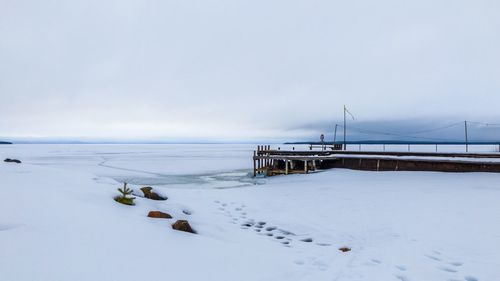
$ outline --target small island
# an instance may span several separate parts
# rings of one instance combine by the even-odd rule
[[[5,144],[13,144],[11,142],[1,141],[0,140],[0,145]]]

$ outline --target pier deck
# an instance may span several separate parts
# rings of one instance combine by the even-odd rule
[[[261,175],[271,176],[281,174],[304,173],[323,169],[342,168],[358,170],[379,171],[429,171],[452,172],[500,172],[500,153],[444,153],[402,152],[345,151],[341,150],[327,150],[319,151],[309,150],[299,151],[275,150],[268,146],[259,146],[253,155],[254,167],[254,176]]]

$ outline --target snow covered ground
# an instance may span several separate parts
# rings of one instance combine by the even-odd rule
[[[253,146],[249,145],[14,145],[0,147],[0,158],[19,158],[22,164],[0,162],[0,281],[67,280],[237,280],[241,281],[280,280],[453,281],[500,281],[500,174],[470,173],[459,174],[422,172],[368,172],[337,169],[308,175],[294,175],[254,179],[248,177]],[[121,205],[112,200],[124,180],[137,190],[142,185],[150,185],[170,198],[166,201],[153,201],[137,197],[135,207]],[[187,219],[199,234],[195,235],[172,230],[170,226],[176,219]],[[173,220],[150,219],[145,216],[152,210],[159,210],[172,214]],[[344,246],[351,248],[352,252],[342,253],[337,249]]]

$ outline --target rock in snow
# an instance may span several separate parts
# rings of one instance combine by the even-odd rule
[[[160,196],[160,195],[152,191],[152,187],[144,187],[140,189],[143,192],[144,196],[144,197],[149,199],[162,201],[163,200],[167,200],[168,198]]]
[[[338,249],[340,250],[340,251],[345,253],[346,252],[352,251],[351,250],[351,249],[347,247],[342,247]]]
[[[148,213],[148,217],[153,218],[157,218],[170,219],[173,217],[170,214],[159,211],[151,211]]]
[[[23,162],[19,161],[21,160],[15,159],[6,158],[4,161],[4,162],[11,163],[16,163],[20,164]]]
[[[172,226],[173,229],[175,230],[187,232],[192,233],[196,233],[192,228],[188,222],[187,220],[177,220]]]

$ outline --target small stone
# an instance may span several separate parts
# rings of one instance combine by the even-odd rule
[[[196,234],[196,233],[192,228],[188,222],[187,220],[179,220],[172,224],[172,228],[175,230],[191,233]]]
[[[151,211],[148,213],[148,217],[153,218],[172,219],[171,218],[173,217],[170,214],[159,211]]]
[[[160,196],[160,195],[152,191],[152,187],[143,187],[140,189],[143,193],[145,198],[147,198],[153,200],[157,200],[161,201],[169,199],[168,198]]]
[[[9,163],[16,163],[20,164],[23,162],[19,161],[21,160],[15,159],[6,158],[4,161],[4,162]]]
[[[351,250],[351,248],[346,247],[342,247],[338,249],[340,250],[340,251],[345,253],[346,252],[352,251]]]

